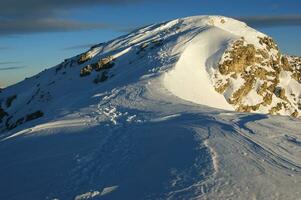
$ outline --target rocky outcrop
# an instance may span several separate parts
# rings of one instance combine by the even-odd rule
[[[80,70],[80,76],[82,77],[90,75],[93,70],[93,69],[91,65],[88,65],[84,67]]]
[[[290,71],[292,73],[291,77],[300,83],[301,83],[301,57],[293,56],[286,56],[285,62],[287,67],[287,70],[285,71]]]
[[[36,119],[37,119],[43,116],[45,114],[41,111],[39,110],[37,111],[26,115],[25,120],[26,121],[30,121]]]
[[[9,96],[6,101],[6,107],[8,108],[12,105],[13,101],[17,98],[17,95],[11,95],[13,96]]]
[[[98,71],[111,68],[114,66],[114,58],[111,56],[107,56],[109,57],[106,57],[102,59],[95,63],[91,64],[91,67],[96,71]]]
[[[13,116],[11,116],[7,119],[5,125],[6,123],[6,128],[9,130],[13,129],[20,125],[21,125],[26,122],[34,120],[40,118],[44,116],[44,113],[42,111],[38,110],[37,111],[30,113],[22,117],[20,117],[16,120],[13,119]]]
[[[98,61],[95,63],[90,64],[84,67],[80,70],[80,76],[82,77],[87,76],[91,74],[93,70],[98,71],[109,69],[113,67],[115,63],[114,62],[115,59],[111,56],[109,56],[104,58],[103,58]]]
[[[234,106],[238,112],[260,112],[274,114],[286,114],[295,117],[299,117],[301,113],[301,94],[296,87],[291,87],[289,84],[281,82],[281,77],[288,77],[295,80],[301,89],[301,58],[299,57],[282,55],[279,50],[277,45],[272,38],[266,36],[264,37],[258,37],[256,41],[251,42],[247,41],[243,37],[233,42],[224,53],[214,74],[214,86],[216,91],[224,95],[228,102]]]
[[[93,57],[92,51],[87,51],[89,52],[86,52],[80,55],[79,59],[78,60],[78,64],[81,64],[89,60]]]

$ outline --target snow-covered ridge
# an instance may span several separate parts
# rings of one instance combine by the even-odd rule
[[[27,199],[202,199],[244,199],[248,200],[261,199],[279,199],[294,200],[301,196],[301,137],[300,132],[301,120],[289,117],[234,112],[234,110],[289,115],[297,108],[301,81],[300,58],[281,55],[275,43],[265,35],[236,20],[220,16],[196,16],[166,22],[145,27],[111,41],[94,46],[86,52],[68,59],[57,65],[0,92],[0,199],[22,200]]]
[[[165,80],[166,87],[177,96],[203,105],[230,110],[234,109],[241,112],[251,112],[290,115],[294,117],[300,116],[301,102],[301,96],[300,91],[301,87],[300,74],[300,58],[292,58],[285,55],[281,55],[277,45],[271,38],[255,30],[248,27],[243,23],[238,22],[234,20],[217,17],[213,17],[209,22],[212,26],[206,28],[191,40],[183,52],[174,69],[166,75]]]
[[[111,41],[94,46],[88,51],[80,55],[67,59],[62,63],[22,82],[3,90],[0,94],[0,129],[12,129],[22,124],[44,116],[51,118],[62,110],[66,104],[81,107],[75,102],[94,91],[99,90],[103,91],[138,81],[142,77],[149,77],[158,78],[169,91],[180,98],[196,103],[220,109],[265,113],[299,116],[300,108],[300,66],[298,62],[298,58],[282,56],[277,47],[271,48],[266,46],[267,42],[271,42],[267,36],[249,27],[245,23],[229,18],[218,16],[194,16],[145,27]],[[251,81],[245,78],[251,69],[255,68],[265,70],[265,80],[255,75]],[[251,46],[254,50],[252,55],[253,63],[243,62],[241,57],[250,52]],[[228,71],[223,70],[230,63],[239,64],[240,70]],[[238,56],[233,56],[236,52],[232,49],[236,45],[240,45]],[[258,94],[261,87],[269,88],[269,90]],[[232,99],[240,93],[239,99]],[[247,89],[243,88],[248,84]]]

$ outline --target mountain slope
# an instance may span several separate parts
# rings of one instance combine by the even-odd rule
[[[280,54],[276,44],[267,36],[247,26],[243,23],[229,18],[218,16],[196,16],[148,26],[111,41],[94,46],[88,51],[80,55],[67,59],[62,63],[0,92],[0,140],[0,158],[4,164],[0,166],[0,198],[10,199],[177,199],[294,199],[301,195],[299,189],[301,185],[300,134],[300,120],[288,117],[235,113],[234,110],[252,112],[299,116],[300,108],[300,58]]]

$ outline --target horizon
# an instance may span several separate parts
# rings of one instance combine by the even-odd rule
[[[230,2],[214,1],[201,1],[197,2],[189,0],[184,4],[180,1],[135,1],[130,0],[126,1],[104,1],[90,0],[83,2],[78,0],[74,1],[65,0],[61,1],[46,1],[42,2],[31,0],[24,4],[13,1],[4,0],[0,16],[1,23],[0,28],[0,87],[4,88],[19,82],[40,72],[46,68],[50,68],[58,64],[63,60],[88,50],[90,46],[113,39],[125,34],[138,27],[184,17],[200,15],[220,15],[240,19],[252,27],[270,36],[276,41],[283,53],[295,55],[301,55],[301,47],[297,45],[301,42],[299,35],[301,34],[301,15],[298,9],[301,5],[300,2],[290,0],[285,2],[279,1],[270,2],[257,0],[251,3],[234,0]]]

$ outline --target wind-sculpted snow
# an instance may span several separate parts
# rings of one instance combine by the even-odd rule
[[[288,135],[292,138],[300,138],[299,128],[301,124],[299,121],[283,117],[271,117],[260,115],[237,114],[230,112],[224,112],[188,103],[174,97],[163,88],[157,89],[158,81],[152,81],[145,87],[138,85],[117,89],[102,95],[97,93],[94,98],[98,99],[99,103],[75,115],[80,117],[86,123],[78,123],[78,128],[68,128],[72,120],[62,119],[51,123],[52,125],[38,125],[39,128],[31,127],[31,132],[21,133],[2,141],[0,155],[3,162],[0,172],[3,182],[1,189],[1,198],[8,199],[17,199],[28,198],[39,199],[43,198],[54,199],[78,199],[86,197],[100,199],[188,199],[192,198],[209,199],[229,198],[234,199],[294,199],[300,195],[299,191],[301,176],[300,144],[293,142],[298,140],[288,139]],[[109,187],[114,187],[113,191],[100,195]],[[17,149],[18,153],[13,156],[7,156],[13,154]]]
[[[192,17],[146,27],[112,41],[93,47],[90,53],[86,53],[69,59],[62,64],[4,90],[0,95],[4,105],[7,97],[17,94],[9,108],[2,106],[6,114],[2,113],[2,119],[0,139],[0,199],[73,199],[77,200],[90,199],[258,199],[278,199],[295,200],[301,196],[301,121],[295,118],[257,114],[245,114],[222,110],[231,108],[224,96],[215,91],[210,78],[227,46],[228,42],[236,38],[237,31],[252,33],[256,30],[245,27],[229,33],[229,27],[236,25],[244,27],[243,23],[223,17]],[[19,119],[37,110],[43,111],[44,115],[29,121]],[[94,78],[105,72],[107,79],[96,83]],[[207,34],[216,39],[211,44],[202,37]],[[225,28],[212,27],[217,23]],[[79,75],[84,67],[85,76]],[[5,122],[15,126],[5,127]]]

